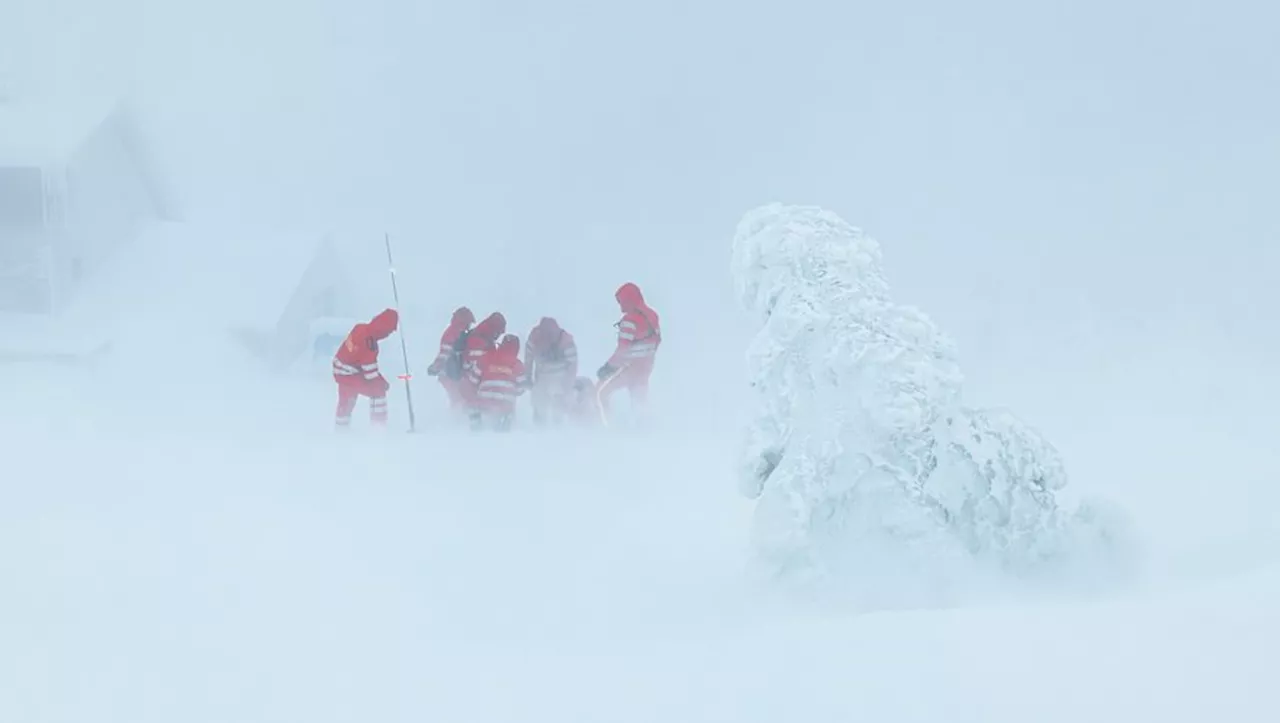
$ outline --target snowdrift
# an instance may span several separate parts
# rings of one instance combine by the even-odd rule
[[[806,723],[820,721],[1047,723],[1222,720],[1263,723],[1278,719],[1270,687],[1275,649],[1279,644],[1280,567],[1203,585],[1085,605],[1061,602],[851,615],[811,615],[750,595],[737,578],[746,508],[724,497],[720,442],[682,433],[646,437],[646,465],[619,465],[638,441],[616,435],[393,435],[334,438],[326,423],[308,433],[303,409],[251,403],[264,388],[240,389],[249,414],[213,433],[170,424],[140,436],[120,426],[118,407],[85,413],[83,400],[26,407],[7,440],[24,451],[5,479],[6,504],[0,507],[0,567],[10,582],[0,608],[9,622],[0,654],[0,720],[36,723],[316,723],[454,721],[545,721]],[[27,416],[72,420],[76,427],[51,434]],[[298,418],[289,432],[272,428],[275,415]]]
[[[90,326],[68,326],[51,323],[47,317],[27,314],[0,314],[0,331],[4,336],[4,341],[0,343],[0,365],[19,364],[54,364],[65,365],[92,364],[109,352],[112,346],[109,336]]]
[[[1033,576],[1070,570],[1096,572],[1115,559],[1122,524],[1110,506],[1094,501],[1071,510],[1058,498],[1068,481],[1065,465],[1054,447],[1034,429],[1009,412],[969,407],[962,402],[962,377],[952,342],[921,311],[893,302],[882,270],[879,244],[823,208],[773,205],[752,210],[739,223],[733,247],[733,275],[740,301],[762,324],[747,354],[756,411],[746,430],[738,477],[740,492],[757,501],[753,534],[753,566],[763,577],[824,585],[854,585],[856,594],[895,605],[924,595],[932,601],[987,575]]]

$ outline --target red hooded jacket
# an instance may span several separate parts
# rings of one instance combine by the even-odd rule
[[[378,342],[386,338],[395,331],[398,325],[398,313],[393,309],[387,309],[378,314],[368,323],[357,323],[340,346],[333,359],[333,373],[337,382],[344,383],[359,380],[363,383],[369,383],[381,380],[381,385],[386,385],[378,366]]]
[[[618,332],[616,349],[608,362],[609,366],[620,368],[639,361],[654,358],[661,341],[660,319],[657,313],[645,303],[642,293],[636,284],[628,282],[619,287],[614,295],[623,314],[622,319],[617,323]]]
[[[534,384],[543,379],[555,379],[570,383],[578,374],[578,354],[574,337],[559,326],[554,318],[544,317],[528,336],[525,352],[525,366]]]
[[[493,350],[499,337],[503,335],[506,329],[506,319],[500,312],[494,312],[479,323],[468,335],[465,347],[464,372],[471,373],[484,355]]]
[[[472,374],[471,378],[476,387],[476,407],[490,412],[508,414],[514,411],[517,397],[522,394],[527,384],[524,364],[519,360],[520,345],[517,337],[513,335],[506,335],[499,346],[483,355]]]
[[[475,321],[474,315],[469,308],[462,306],[454,311],[450,324],[443,333],[440,342],[439,354],[427,370],[431,374],[439,374],[443,372],[447,362],[455,350],[455,346],[462,334],[468,330]]]

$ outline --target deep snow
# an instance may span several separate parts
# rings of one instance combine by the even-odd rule
[[[731,497],[715,449],[673,438],[516,435],[498,439],[448,436],[333,439],[325,433],[258,436],[254,428],[207,434],[156,430],[142,439],[99,427],[9,435],[34,455],[7,474],[0,562],[6,580],[0,718],[27,721],[312,721],[457,719],[464,720],[962,720],[991,721],[1270,720],[1275,712],[1269,693],[1270,658],[1280,640],[1274,616],[1280,601],[1280,571],[1273,566],[1223,580],[1139,591],[1119,598],[992,603],[963,609],[855,614],[792,607],[747,588],[739,575],[746,510]],[[653,455],[643,471],[617,464],[640,445]]]
[[[336,438],[329,429],[333,390],[323,374],[286,379],[206,373],[236,356],[227,354],[147,386],[127,383],[139,357],[120,352],[93,368],[10,367],[4,383],[10,409],[0,429],[11,451],[0,510],[0,570],[8,584],[0,610],[0,719],[30,721],[183,721],[636,720],[1132,721],[1271,720],[1277,711],[1268,690],[1270,656],[1280,642],[1280,567],[1255,533],[1237,543],[1213,519],[1236,511],[1227,479],[1210,506],[1184,507],[1165,496],[1137,512],[1144,525],[1177,524],[1178,541],[1148,534],[1157,563],[1125,589],[1107,591],[988,588],[964,607],[859,612],[754,587],[743,574],[750,507],[733,492],[734,430],[717,414],[676,414],[668,399],[652,429],[474,436],[441,428],[439,390],[416,380],[424,432],[406,435],[401,389],[392,390],[393,428]],[[1168,541],[1202,547],[1223,543],[1210,574],[1179,564],[1191,559]]]

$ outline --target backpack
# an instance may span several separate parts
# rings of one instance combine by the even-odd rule
[[[451,351],[445,362],[444,375],[448,378],[454,380],[459,380],[462,376],[465,360],[467,340],[472,330],[468,329],[463,331],[452,345]]]

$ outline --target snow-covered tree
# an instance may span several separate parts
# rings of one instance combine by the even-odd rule
[[[733,247],[733,276],[741,302],[762,324],[747,353],[755,412],[746,430],[738,477],[741,494],[758,500],[752,539],[755,564],[768,575],[824,580],[917,572],[919,579],[943,581],[950,574],[973,568],[1021,573],[1062,560],[1084,537],[1099,541],[1109,535],[1090,508],[1065,512],[1054,495],[1068,482],[1059,453],[1037,432],[1007,412],[968,408],[961,401],[962,378],[952,342],[919,310],[892,302],[882,270],[880,245],[836,215],[821,208],[773,204],[749,211],[739,223]]]

